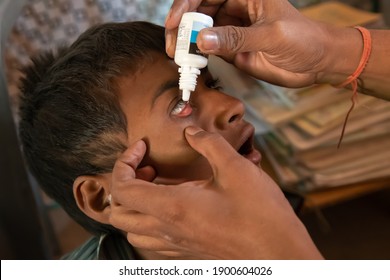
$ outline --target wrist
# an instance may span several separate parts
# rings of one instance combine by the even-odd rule
[[[347,79],[355,70],[358,66],[363,50],[363,41],[360,32],[354,28],[343,28],[331,26],[327,26],[327,34],[325,44],[326,55],[324,55],[323,70],[317,74],[316,81],[319,84],[328,83],[332,85],[338,85]]]

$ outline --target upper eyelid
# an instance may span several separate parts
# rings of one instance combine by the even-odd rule
[[[201,71],[200,78],[201,76],[204,80],[204,81],[206,84],[211,81],[219,83],[220,81],[220,79],[218,77],[214,77],[209,70],[210,69],[206,66],[205,68],[201,69]]]
[[[221,90],[223,89],[223,85],[222,87],[221,82],[219,78],[217,77],[209,77],[209,78],[205,80],[205,85],[210,88],[212,89]]]
[[[200,76],[201,74],[202,76],[207,74],[210,73],[209,70],[208,66],[205,67],[200,70],[201,72]]]
[[[171,113],[173,109],[177,106],[178,102],[182,101],[181,100],[180,93],[179,91],[179,94],[177,94],[172,98],[167,107],[168,114],[169,113]]]
[[[179,87],[178,78],[177,80],[175,79],[176,80],[171,80],[167,81],[161,85],[152,99],[152,104],[151,108],[153,108],[158,99],[163,95],[164,95],[171,90]]]

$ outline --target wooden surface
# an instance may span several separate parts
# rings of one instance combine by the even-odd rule
[[[303,210],[310,210],[316,208],[320,208],[340,203],[356,198],[390,187],[390,177],[386,178],[380,179],[374,181],[366,182],[345,186],[330,188],[305,194],[305,201],[303,206]]]
[[[321,208],[330,206],[341,203],[378,191],[388,188],[390,188],[390,175],[389,173],[389,177],[385,178],[378,179],[367,182],[365,182],[343,186],[329,188],[303,193],[305,200],[301,211],[310,211],[317,208]],[[262,169],[266,171],[276,182],[278,182],[277,177],[274,172],[270,163],[263,152],[262,154],[263,158],[261,163]]]

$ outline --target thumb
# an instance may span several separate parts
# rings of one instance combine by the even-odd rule
[[[225,171],[229,172],[230,168],[232,165],[231,163],[241,162],[242,158],[237,152],[222,136],[218,134],[205,131],[200,128],[191,126],[186,128],[185,133],[186,138],[191,147],[202,155],[207,159],[211,166],[213,170],[214,176],[220,176]]]
[[[205,53],[226,56],[243,52],[258,51],[257,45],[259,40],[254,35],[254,27],[223,26],[224,27],[217,27],[202,29],[199,34],[197,38],[197,44],[200,50]]]
[[[136,142],[127,149],[117,160],[114,166],[113,171],[113,179],[119,182],[124,182],[137,177],[136,172],[138,166],[141,162],[146,152],[146,145],[144,141],[141,140]]]

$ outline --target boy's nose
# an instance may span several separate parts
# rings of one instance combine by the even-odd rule
[[[220,130],[224,130],[229,128],[240,122],[244,116],[245,110],[243,103],[239,100],[235,98],[217,91],[211,90],[206,93],[202,94],[202,100],[201,109],[208,118],[213,121],[213,125]]]

